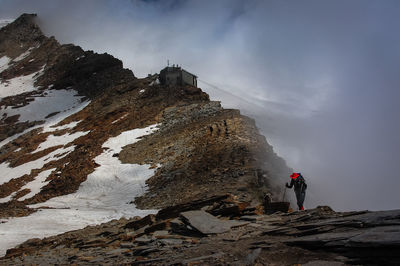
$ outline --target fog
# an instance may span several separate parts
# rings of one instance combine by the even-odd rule
[[[309,208],[326,204],[337,210],[377,210],[400,208],[400,180],[397,175],[400,145],[399,135],[400,123],[397,107],[400,79],[400,1],[341,0],[329,1],[310,0],[298,1],[246,1],[224,0],[217,1],[175,0],[110,0],[63,1],[57,0],[0,0],[0,19],[15,18],[23,12],[37,13],[39,22],[46,35],[53,35],[62,43],[74,43],[85,49],[109,53],[122,60],[125,67],[132,69],[136,76],[141,77],[157,72],[168,63],[177,64],[199,76],[199,85],[215,100],[221,100],[224,107],[240,109],[242,113],[254,118],[258,126],[276,152],[297,172],[302,172],[309,184],[305,206]]]

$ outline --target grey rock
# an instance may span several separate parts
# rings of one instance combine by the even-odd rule
[[[282,218],[278,217],[271,217],[267,216],[263,215],[265,216],[260,216],[262,217],[262,221],[265,222],[271,223],[280,222],[282,221]]]
[[[400,210],[392,210],[388,211],[383,211],[371,212],[363,214],[350,217],[350,218],[354,220],[358,220],[362,222],[366,225],[368,226],[385,225],[400,225]]]
[[[293,244],[309,246],[320,246],[325,244],[329,242],[340,241],[346,240],[361,234],[363,233],[359,231],[351,231],[349,232],[327,233],[320,234],[308,236],[299,237],[292,239],[284,241],[285,243],[289,244]]]
[[[242,222],[229,220],[224,221],[219,219],[212,215],[204,211],[189,211],[187,212],[181,213],[182,218],[191,226],[203,234],[216,234],[223,233],[229,231],[231,227],[240,226],[246,224]]]
[[[160,231],[156,231],[153,233],[153,237],[156,238],[164,238],[168,236],[169,234],[170,233],[166,230],[158,230]]]
[[[140,247],[138,248],[134,248],[132,251],[132,255],[137,256],[145,256],[151,253],[157,252],[161,250],[157,248],[147,247]]]
[[[247,256],[245,261],[245,265],[253,265],[256,260],[259,256],[261,252],[262,249],[260,248],[256,248],[258,249],[255,249]]]
[[[121,242],[120,245],[121,248],[130,248],[136,246],[131,242]]]
[[[261,216],[253,215],[244,215],[246,216],[242,216],[241,215],[240,220],[250,221],[254,221],[261,220],[262,218]]]
[[[229,225],[230,225],[231,228],[234,228],[244,226],[250,224],[250,222],[245,221],[229,220],[221,220],[225,223]]]
[[[114,249],[106,253],[107,256],[112,257],[121,255],[123,253],[128,251],[128,249],[122,248],[116,248],[118,249]]]
[[[315,227],[310,229],[302,230],[300,232],[296,232],[292,234],[287,234],[289,235],[298,236],[302,236],[319,234],[326,233],[331,231],[337,228],[335,227],[330,225],[326,225],[326,226]]]
[[[179,239],[161,239],[157,241],[159,242],[166,245],[179,245],[183,244],[183,240]]]
[[[335,261],[330,261],[318,260],[314,260],[316,261],[311,261],[307,263],[301,265],[306,266],[340,266],[345,265],[344,263]]]
[[[202,256],[193,258],[187,259],[181,262],[184,264],[188,264],[187,263],[199,261],[205,260],[213,258],[219,258],[221,257],[226,253],[220,252],[218,253],[217,253],[209,255]]]
[[[273,226],[270,230],[269,226],[266,226],[265,231],[262,233],[265,235],[294,235],[298,233],[300,231],[296,229],[291,227],[275,227]]]
[[[147,244],[153,241],[152,239],[147,237],[148,236],[141,236],[143,237],[139,237],[135,238],[135,241],[139,244]]]
[[[345,246],[358,247],[376,247],[395,246],[400,247],[400,226],[381,226],[383,227],[372,228],[361,234],[353,237],[349,239]]]
[[[313,226],[330,225],[346,227],[354,227],[359,228],[366,227],[392,225],[400,225],[400,210],[392,210],[390,211],[364,212],[359,212],[360,214],[356,213],[352,215],[341,217],[328,219],[320,222],[314,223],[310,223],[305,225]]]

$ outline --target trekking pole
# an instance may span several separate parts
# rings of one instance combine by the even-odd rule
[[[287,189],[285,185],[284,194],[283,192],[282,202],[283,202],[285,197],[286,191]]]

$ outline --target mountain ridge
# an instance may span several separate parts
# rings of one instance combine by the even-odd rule
[[[230,193],[242,200],[260,204],[266,192],[278,197],[280,190],[278,185],[289,171],[284,161],[276,155],[264,137],[260,135],[254,121],[240,114],[238,110],[224,109],[199,88],[188,86],[166,86],[154,83],[156,76],[139,79],[135,77],[131,70],[124,69],[121,61],[107,54],[98,54],[70,44],[61,45],[52,37],[45,37],[35,22],[36,15],[24,14],[13,22],[0,29],[1,91],[3,96],[0,101],[1,114],[0,127],[0,167],[4,173],[0,185],[0,218],[10,225],[9,217],[24,217],[38,219],[47,213],[72,210],[68,202],[60,203],[61,199],[71,200],[76,204],[82,199],[83,205],[77,205],[80,217],[71,229],[81,228],[94,222],[85,217],[84,213],[92,209],[82,206],[95,204],[98,198],[111,189],[113,197],[110,206],[99,205],[97,211],[105,207],[111,211],[105,216],[99,216],[99,222],[132,215],[139,210],[135,206],[147,209],[161,208],[224,193]],[[121,139],[129,132],[154,126],[157,130],[146,133],[133,143]],[[119,200],[115,189],[122,184],[138,193]],[[126,145],[118,153],[116,146],[103,146],[113,138]],[[130,176],[140,178],[142,172],[150,175],[146,183],[139,186]],[[89,191],[90,195],[84,195],[82,191],[91,182],[100,187],[97,192]],[[108,174],[103,173],[101,159],[107,155]],[[66,232],[69,227],[65,225],[52,233]],[[110,162],[117,158],[116,166]]]
[[[61,44],[53,37],[45,37],[36,22],[36,14],[25,14],[0,29],[0,233],[0,262],[7,265],[46,264],[130,264],[191,265],[195,264],[218,265],[291,265],[301,263],[305,265],[344,265],[348,264],[399,265],[400,225],[399,210],[375,212],[336,212],[326,205],[304,211],[288,210],[289,202],[282,202],[282,188],[290,171],[284,160],[276,155],[264,136],[260,135],[254,120],[240,114],[239,110],[221,108],[220,102],[210,100],[208,95],[199,88],[188,86],[167,86],[158,84],[154,75],[139,79],[117,59],[110,55],[86,51],[72,44]]]

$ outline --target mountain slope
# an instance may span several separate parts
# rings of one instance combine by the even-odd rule
[[[47,236],[122,217],[131,217],[148,213],[163,207],[219,194],[230,193],[241,200],[260,202],[266,192],[278,195],[280,190],[275,186],[290,172],[284,161],[276,155],[264,137],[260,135],[253,120],[243,116],[236,110],[224,110],[218,102],[212,102],[201,89],[188,86],[180,87],[170,87],[154,84],[155,76],[142,79],[136,78],[131,71],[123,68],[121,61],[107,54],[97,54],[73,45],[61,45],[52,37],[45,37],[35,22],[35,15],[24,14],[13,22],[0,29],[0,110],[1,114],[0,127],[0,215],[4,223],[0,225],[0,233],[5,235],[0,242],[2,251],[29,238]],[[24,231],[24,227],[30,229],[28,234]],[[137,208],[150,209],[143,212]]]

